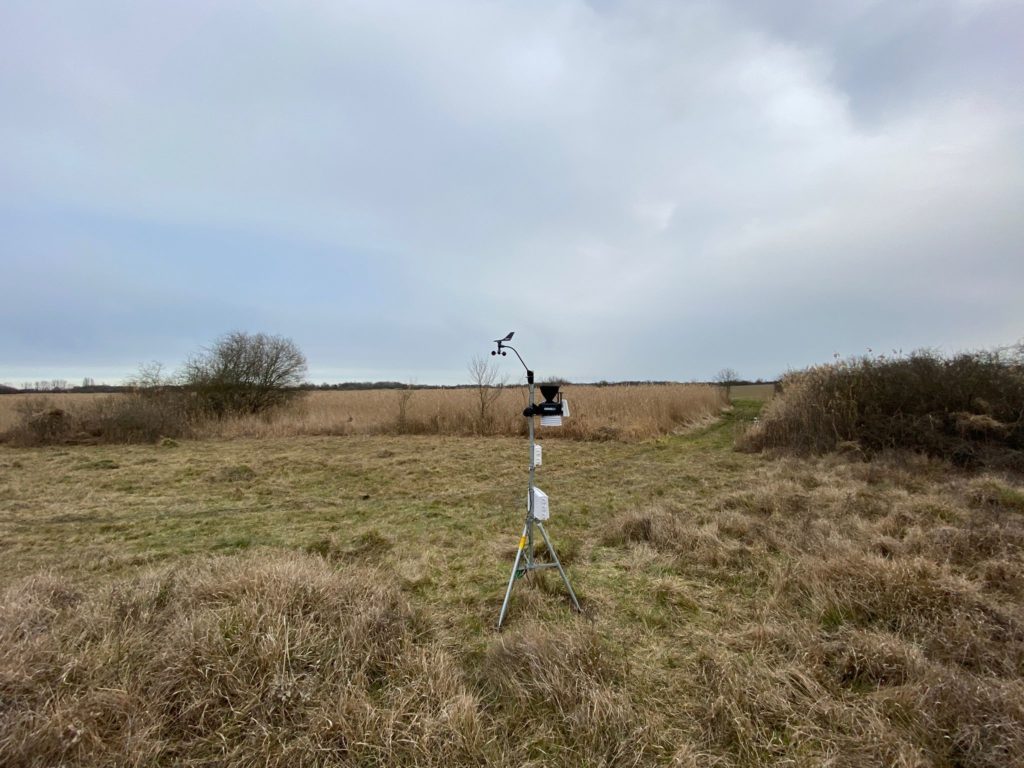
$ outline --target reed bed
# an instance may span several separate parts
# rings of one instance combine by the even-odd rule
[[[280,437],[310,435],[414,434],[459,436],[480,435],[513,436],[525,433],[526,423],[521,414],[529,399],[526,386],[495,389],[390,389],[309,392],[285,408],[265,414],[194,422],[174,434],[203,438]],[[594,440],[639,440],[686,430],[713,420],[727,404],[721,388],[696,384],[645,385],[571,386],[563,388],[572,412],[561,428],[544,430],[547,436]],[[35,413],[56,408],[66,411],[69,420],[87,424],[98,412],[129,395],[56,395],[11,395],[0,398],[0,433],[12,431]],[[68,438],[76,430],[69,426]],[[112,436],[107,442],[121,442]]]
[[[481,391],[474,389],[405,390],[382,390],[311,392],[287,411],[269,417],[253,416],[205,423],[197,430],[201,436],[226,438],[264,436],[374,434],[486,435],[516,436],[524,433],[527,425],[521,414],[528,402],[527,387],[508,387],[497,390],[484,390],[485,406],[481,409]],[[572,414],[559,429],[545,429],[545,435],[579,439],[644,439],[691,428],[717,416],[726,403],[720,389],[705,385],[673,384],[669,385],[575,386],[563,389]]]

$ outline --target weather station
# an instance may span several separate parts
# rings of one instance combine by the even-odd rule
[[[529,396],[528,407],[522,412],[528,423],[529,449],[529,473],[526,515],[515,558],[497,624],[499,631],[507,614],[514,585],[517,580],[536,570],[556,568],[568,592],[573,607],[578,613],[581,609],[578,600],[544,525],[551,515],[548,496],[536,486],[536,468],[542,464],[542,447],[536,444],[535,417],[539,417],[541,427],[559,427],[569,415],[569,404],[563,397],[557,384],[541,384],[540,388],[544,401],[538,404],[535,399],[535,373],[527,366],[519,352],[510,343],[515,332],[510,332],[504,338],[493,341],[498,346],[490,355],[505,357],[509,349],[515,354],[526,371]],[[539,531],[551,561],[538,561],[535,556],[535,529]]]

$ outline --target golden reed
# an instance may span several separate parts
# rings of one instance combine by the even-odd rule
[[[520,435],[527,428],[521,413],[528,400],[525,385],[485,391],[485,405],[481,407],[481,392],[475,388],[447,389],[388,389],[309,392],[286,409],[271,414],[224,419],[193,425],[195,436],[217,438],[311,435],[423,434],[454,435]],[[690,428],[716,416],[726,404],[721,390],[713,386],[694,384],[646,384],[603,386],[565,386],[563,391],[571,406],[571,415],[561,428],[544,430],[546,435],[580,439],[643,439]],[[55,395],[9,395],[0,397],[0,433],[16,425],[26,410],[59,407],[74,413],[108,395],[59,394]]]

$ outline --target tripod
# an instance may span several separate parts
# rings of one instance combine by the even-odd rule
[[[581,609],[568,577],[560,561],[541,520],[535,517],[535,472],[536,468],[535,433],[534,418],[537,413],[535,397],[534,372],[527,367],[518,351],[507,343],[514,334],[510,333],[503,340],[496,340],[497,350],[492,351],[492,355],[506,355],[505,348],[512,349],[526,370],[529,390],[529,407],[523,412],[528,420],[530,451],[528,497],[528,507],[524,525],[497,624],[499,631],[506,616],[515,581],[531,571],[549,568],[557,568],[568,592],[575,610],[579,613]],[[537,563],[534,558],[534,527],[539,529],[552,562]]]

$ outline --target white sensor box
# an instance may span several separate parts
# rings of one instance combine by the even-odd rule
[[[533,515],[535,519],[542,521],[549,519],[549,500],[547,495],[541,490],[535,487],[533,490]]]

